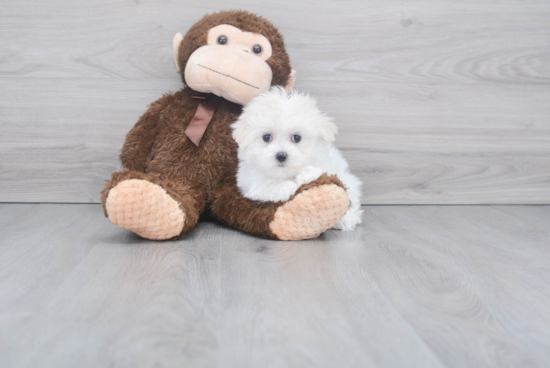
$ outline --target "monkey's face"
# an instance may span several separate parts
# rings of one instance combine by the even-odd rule
[[[260,34],[242,31],[238,28],[227,24],[223,24],[211,28],[208,32],[206,45],[200,47],[191,54],[185,68],[184,74],[187,85],[198,92],[213,93],[228,100],[245,106],[251,99],[268,90],[272,80],[272,70],[266,61],[272,56],[272,46],[268,39]]]

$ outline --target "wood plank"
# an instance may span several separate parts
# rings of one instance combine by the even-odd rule
[[[547,285],[550,274],[550,254],[546,245],[550,234],[547,225],[550,218],[550,207],[473,207],[469,206],[413,207],[367,207],[366,217],[373,221],[366,224],[364,230],[372,234],[371,247],[365,247],[365,267],[385,295],[446,366],[456,367],[469,366],[544,366],[549,359],[550,311],[547,300],[550,296]],[[529,312],[525,313],[525,302],[529,303]],[[521,330],[521,336],[511,336]]]
[[[318,97],[322,109],[334,117],[342,130],[338,141],[353,169],[365,183],[364,204],[389,204],[550,203],[550,104],[550,63],[550,3],[537,1],[468,2],[419,0],[405,3],[395,0],[334,2],[320,1],[314,5],[292,1],[256,3],[242,0],[233,5],[264,15],[275,23],[284,35],[294,68],[298,71],[297,87]],[[172,61],[171,40],[175,33],[184,31],[204,14],[226,7],[218,2],[196,5],[170,0],[161,2],[45,2],[12,0],[3,2],[0,27],[0,202],[72,202],[97,203],[103,183],[119,166],[117,156],[125,135],[147,105],[165,92],[182,88]]]
[[[508,85],[479,87],[471,84],[420,85],[389,83],[372,83],[367,91],[360,82],[347,84],[344,90],[330,87],[328,82],[309,82],[306,89],[322,91],[318,94],[319,103],[341,128],[336,143],[344,152],[353,171],[359,174],[364,183],[363,204],[541,204],[550,203],[550,105],[550,88],[542,85]],[[533,110],[526,110],[525,106],[531,106]]]
[[[0,360],[2,366],[19,367],[30,366],[53,367],[94,367],[112,365],[134,367],[177,365],[183,360],[187,366],[214,366],[216,362],[216,329],[219,312],[219,249],[223,238],[208,236],[208,225],[198,227],[196,232],[186,239],[186,243],[146,241],[109,223],[98,205],[25,205],[26,227],[34,225],[37,230],[25,236],[16,228],[24,225],[9,215],[20,210],[20,205],[0,205],[1,232],[15,241],[1,242],[0,279]],[[46,217],[56,221],[42,221]],[[199,241],[193,246],[195,235]]]
[[[449,81],[472,83],[548,83],[550,78],[548,63],[550,3],[537,1],[500,1],[497,7],[492,1],[463,2],[422,0],[404,3],[398,0],[354,1],[341,2],[319,1],[312,7],[309,3],[288,0],[262,3],[247,0],[235,2],[232,6],[255,12],[268,18],[280,29],[286,40],[293,64],[302,80],[362,80],[366,82],[387,81],[426,83]],[[79,0],[68,3],[11,0],[2,2],[4,11],[0,17],[2,28],[0,76],[50,77],[173,78],[175,70],[171,56],[172,37],[178,32],[184,32],[205,14],[227,8],[226,4],[218,2],[196,5],[176,1],[150,2],[88,2]]]
[[[355,233],[327,232],[322,238],[304,242],[277,242],[248,238],[226,243],[222,249],[222,290],[221,300],[224,317],[220,322],[221,359],[240,367],[258,367],[267,361],[277,367],[398,367],[404,364],[411,367],[444,367],[441,361],[404,319],[388,302],[357,257],[361,255],[366,233],[360,228]]]
[[[402,86],[392,83],[374,83],[369,91],[364,91],[360,82],[329,89],[329,82],[312,81],[304,84],[305,89],[321,91],[318,96],[322,109],[333,116],[340,127],[337,143],[350,162],[352,170],[364,181],[363,203],[376,204],[421,203],[550,203],[550,108],[547,103],[550,97],[550,90],[543,85],[507,86],[487,86],[480,90],[478,86],[468,84],[444,88],[440,86],[423,86],[423,96],[417,93],[419,86]],[[4,84],[10,92],[0,103],[1,115],[0,155],[3,159],[0,172],[0,201],[17,202],[99,202],[99,194],[110,173],[119,169],[118,154],[125,136],[148,104],[168,90],[178,90],[178,81],[147,79],[72,79],[56,78],[53,84],[51,78],[8,78]],[[524,111],[524,105],[530,105],[535,112]]]
[[[184,240],[173,242],[145,241],[111,224],[103,217],[100,205],[0,204],[0,365],[12,367],[172,366],[251,367],[266,365],[292,367],[377,366],[382,367],[545,366],[550,358],[550,292],[546,284],[550,276],[550,255],[548,249],[550,206],[366,206],[362,225],[354,232],[329,231],[315,241],[279,242],[255,238],[213,222],[201,222]]]
[[[2,85],[10,91],[0,103],[1,116],[0,155],[3,159],[0,165],[0,201],[17,202],[98,202],[104,183],[114,171],[120,170],[119,153],[127,133],[146,109],[147,105],[160,97],[169,90],[177,90],[181,87],[179,81],[147,79],[101,79],[23,78],[19,79],[9,78]]]

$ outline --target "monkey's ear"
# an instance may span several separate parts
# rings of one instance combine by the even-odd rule
[[[284,88],[288,93],[293,88],[296,80],[296,71],[292,69],[289,79],[287,83]]]
[[[183,40],[183,37],[181,33],[177,33],[174,38],[173,41],[173,50],[175,63],[178,70],[179,71],[180,71],[180,67],[178,62],[179,48],[180,45],[182,40]]]
[[[322,116],[322,124],[321,135],[324,140],[328,142],[334,142],[335,140],[335,135],[337,134],[338,130],[337,126],[332,122],[332,119],[326,116]]]

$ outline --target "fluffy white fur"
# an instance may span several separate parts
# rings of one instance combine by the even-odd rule
[[[320,112],[315,99],[307,95],[293,91],[288,93],[282,88],[276,87],[252,99],[245,107],[239,119],[232,125],[234,138],[239,146],[238,152],[239,162],[237,177],[237,184],[242,194],[249,199],[265,201],[279,201],[288,200],[300,186],[315,180],[323,173],[336,174],[346,187],[351,204],[347,212],[333,228],[343,230],[353,230],[361,221],[362,212],[360,208],[361,182],[357,177],[350,173],[348,164],[340,152],[333,144],[337,130],[336,125],[327,117]],[[287,155],[285,162],[279,162],[276,158],[277,153],[283,153]],[[294,135],[298,135],[302,138],[297,144],[291,140]],[[268,133],[273,139],[266,143],[263,138]]]

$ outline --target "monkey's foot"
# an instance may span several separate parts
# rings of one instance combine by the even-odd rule
[[[335,225],[344,214],[349,206],[349,199],[344,189],[336,184],[326,184],[324,185],[316,186],[301,192],[288,202],[278,208],[274,216],[274,220],[269,225],[271,231],[281,240],[297,240],[315,238],[328,229]]]
[[[175,200],[160,186],[145,180],[137,179],[123,180],[109,191],[105,206],[108,219],[114,224],[132,232],[146,239],[157,240],[169,239],[179,235],[182,231],[185,221],[185,215]]]

